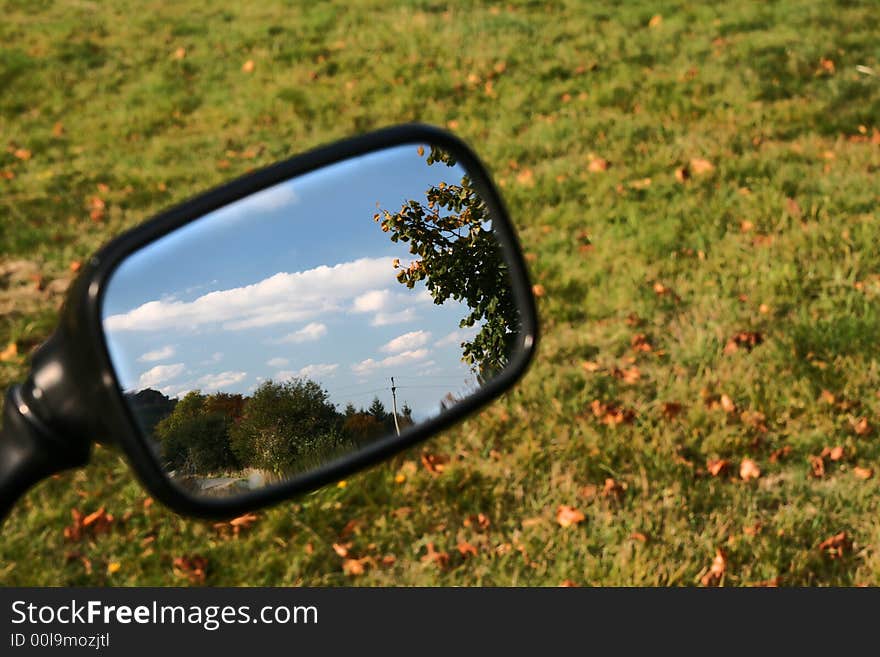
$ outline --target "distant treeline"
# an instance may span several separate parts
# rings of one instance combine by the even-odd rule
[[[204,475],[252,468],[270,471],[282,476],[313,467],[377,439],[395,433],[394,418],[377,397],[367,409],[357,409],[350,402],[342,413],[329,400],[329,394],[315,382],[304,378],[277,383],[270,380],[261,384],[251,396],[218,392],[207,396],[195,390],[177,401],[151,388],[127,394],[127,399],[143,431],[155,441],[154,446],[165,468],[183,475]],[[411,410],[405,403],[397,418],[401,429],[413,423]]]

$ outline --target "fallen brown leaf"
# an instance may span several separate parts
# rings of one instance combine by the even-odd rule
[[[255,68],[255,64],[253,60],[247,60],[242,66],[242,71],[246,73],[252,73]]]
[[[743,348],[749,351],[763,342],[763,337],[761,333],[749,331],[741,331],[730,337],[724,348],[724,354],[731,354]]]
[[[726,553],[720,548],[716,548],[716,553],[712,563],[708,572],[704,574],[701,580],[701,584],[706,587],[719,585],[726,571],[727,563]]]
[[[557,510],[556,519],[558,523],[561,527],[566,528],[578,524],[586,519],[584,514],[576,508],[566,505],[560,505]]]
[[[706,467],[708,472],[713,476],[720,476],[725,474],[729,470],[730,464],[729,460],[725,459],[711,459],[707,461]]]
[[[534,178],[534,174],[532,170],[527,168],[519,172],[516,176],[516,182],[521,185],[525,187],[534,187],[535,183]]]
[[[741,462],[739,472],[740,476],[744,481],[748,481],[759,478],[761,475],[761,471],[756,462],[748,458],[744,458]]]
[[[707,175],[711,173],[715,170],[715,166],[710,161],[703,158],[693,158],[690,160],[689,167],[690,171],[696,176]]]
[[[866,417],[862,417],[857,420],[853,419],[851,423],[854,433],[859,436],[866,436],[872,434],[872,427],[868,421]]]
[[[431,454],[424,451],[421,456],[421,461],[424,468],[432,474],[437,475],[442,474],[448,463],[449,459],[447,456],[439,454]]]
[[[433,563],[442,569],[448,565],[449,559],[449,554],[446,552],[440,552],[436,551],[433,542],[429,542],[426,547],[426,554],[421,557],[421,563]]]
[[[604,484],[602,493],[603,497],[619,500],[622,496],[627,486],[618,482],[613,478],[606,478]]]
[[[208,562],[206,558],[200,555],[176,557],[173,561],[174,574],[178,577],[188,579],[193,583],[203,583],[206,579],[208,567]]]
[[[18,348],[16,342],[10,342],[7,347],[0,351],[0,362],[8,362],[14,360],[18,355]]]
[[[229,521],[229,525],[235,528],[239,528],[246,529],[257,520],[258,520],[259,516],[253,513],[247,513]]]
[[[610,166],[609,161],[603,158],[596,157],[590,160],[588,167],[588,171],[595,173],[607,171]]]
[[[366,569],[365,568],[366,564],[370,562],[370,557],[365,557],[358,559],[350,558],[343,561],[342,567],[344,574],[354,577],[355,576],[359,576],[364,574]]]
[[[672,420],[681,413],[683,409],[683,404],[676,402],[664,402],[661,407],[661,414],[668,420]]]
[[[621,380],[625,383],[632,385],[636,383],[640,380],[641,376],[640,370],[636,367],[633,367],[622,369],[614,367],[611,371],[612,376]]]
[[[819,550],[825,554],[829,559],[838,559],[844,557],[846,553],[851,547],[851,541],[845,531],[843,531],[822,541],[819,546]]]
[[[458,543],[457,548],[460,554],[465,557],[469,556],[477,556],[478,552],[477,547],[467,542],[463,541]]]
[[[822,478],[825,474],[825,465],[824,460],[821,456],[809,455],[809,461],[811,468],[811,476],[815,478]]]
[[[735,413],[737,409],[736,405],[730,397],[726,394],[722,394],[720,398],[720,403],[721,407],[726,413],[730,414]]]
[[[872,468],[865,468],[858,466],[853,467],[853,472],[856,477],[863,480],[867,480],[872,478],[874,473]]]
[[[745,526],[743,529],[743,533],[749,536],[753,537],[760,533],[762,525],[759,521],[753,525]]]
[[[647,352],[651,352],[653,348],[648,338],[645,334],[640,333],[634,335],[631,339],[631,347],[636,351]]]
[[[599,400],[594,400],[591,404],[591,409],[594,416],[603,424],[610,426],[616,426],[624,423],[629,424],[635,419],[635,411],[621,407],[613,403],[604,403]]]

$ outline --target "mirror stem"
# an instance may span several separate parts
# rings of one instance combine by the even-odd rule
[[[2,427],[0,431],[0,524],[5,519],[15,502],[32,486],[48,476],[68,468],[85,465],[88,460],[89,446],[62,442],[34,413],[23,397],[21,384],[9,388],[6,394]]]

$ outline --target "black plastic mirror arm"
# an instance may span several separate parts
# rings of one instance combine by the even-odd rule
[[[50,428],[39,419],[25,399],[21,384],[10,387],[6,394],[2,427],[0,431],[0,524],[5,519],[14,504],[32,486],[48,476],[69,468],[85,465],[88,461],[90,449],[88,443],[60,441]]]

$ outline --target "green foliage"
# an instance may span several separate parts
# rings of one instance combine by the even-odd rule
[[[326,392],[314,380],[297,379],[276,384],[270,380],[262,383],[244,405],[242,418],[230,428],[230,441],[233,451],[240,462],[251,467],[268,470],[280,475],[286,475],[323,462],[348,450],[349,444],[342,434],[339,417]]]
[[[514,348],[520,325],[519,313],[513,298],[508,269],[499,244],[493,232],[487,206],[473,185],[469,176],[465,175],[458,184],[441,183],[426,190],[426,200],[414,199],[406,201],[396,213],[385,211],[381,213],[381,230],[389,232],[392,242],[402,241],[410,244],[410,253],[418,257],[398,273],[397,280],[411,289],[422,280],[437,305],[451,298],[466,303],[471,311],[460,323],[461,327],[481,326],[473,340],[462,342],[462,361],[471,364],[485,380],[504,368]],[[452,155],[433,145],[425,161],[430,165],[441,163],[452,168],[456,163]]]
[[[215,396],[206,396],[194,391],[184,396],[175,407],[173,412],[158,423],[155,429],[155,435],[160,444],[162,460],[168,465],[169,469],[176,470],[180,474],[206,474],[238,467],[238,462],[231,450],[228,434],[232,418],[216,409],[217,401]]]

